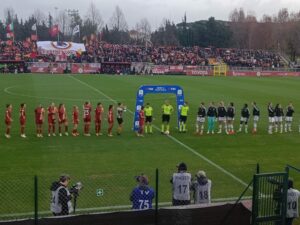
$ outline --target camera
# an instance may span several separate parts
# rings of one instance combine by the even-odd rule
[[[80,196],[79,195],[79,191],[83,189],[83,186],[81,182],[76,182],[78,183],[73,184],[69,191],[70,191],[71,195],[72,193],[74,197]]]

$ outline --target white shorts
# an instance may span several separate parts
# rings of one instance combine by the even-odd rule
[[[253,119],[253,121],[258,122],[259,120],[259,116],[254,116]]]
[[[273,117],[269,117],[269,123],[274,123],[275,122],[275,118]]]
[[[197,117],[197,123],[205,123],[205,117]]]
[[[292,122],[293,121],[293,117],[285,117],[285,121],[288,122]]]
[[[243,122],[248,122],[249,118],[245,117],[241,117],[240,121]]]
[[[281,116],[279,117],[275,117],[275,122],[282,122],[283,121],[283,117]]]
[[[227,121],[234,121],[234,118],[232,117],[227,117]]]
[[[226,117],[218,117],[218,121],[222,122],[226,122]]]

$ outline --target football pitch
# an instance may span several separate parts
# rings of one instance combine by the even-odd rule
[[[130,205],[129,196],[131,189],[136,185],[134,176],[144,173],[150,176],[150,186],[154,186],[155,178],[155,169],[159,168],[159,199],[161,203],[171,201],[171,186],[169,180],[179,162],[185,162],[193,176],[199,170],[205,170],[212,183],[212,199],[237,198],[246,187],[255,172],[257,163],[261,164],[261,172],[282,172],[287,164],[300,167],[300,135],[298,131],[300,102],[300,79],[289,77],[268,78],[246,77],[197,77],[175,76],[124,76],[90,75],[0,75],[0,116],[3,120],[0,124],[0,177],[1,189],[0,198],[4,205],[0,207],[0,216],[15,213],[28,213],[33,211],[33,176],[37,174],[39,181],[39,207],[41,211],[49,211],[50,193],[49,188],[52,181],[56,180],[61,173],[70,173],[73,182],[82,181],[84,186],[78,202],[78,209],[108,209],[114,206],[126,207]],[[98,137],[94,135],[92,122],[92,137],[79,136],[47,137],[47,123],[44,124],[44,138],[35,137],[34,109],[40,103],[46,108],[53,102],[57,105],[62,102],[66,105],[71,129],[71,115],[73,104],[80,107],[80,119],[82,115],[82,104],[88,100],[92,102],[93,110],[98,102],[102,102],[105,108],[105,115],[110,104],[124,103],[128,109],[124,117],[124,130],[121,136],[115,135],[117,126],[115,122],[113,137],[107,137],[107,121],[103,121],[102,131],[104,135]],[[154,107],[154,135],[146,134],[144,138],[137,137],[133,131],[133,112],[135,107],[136,93],[140,85],[178,85],[182,87],[190,108],[187,125],[188,133],[179,133],[176,127],[176,112],[171,118],[171,136],[161,135],[159,130],[161,123],[161,106],[167,98],[174,107],[177,99],[171,95],[147,95],[144,100]],[[223,101],[227,104],[234,101],[237,112],[234,124],[238,128],[241,108],[245,102],[250,106],[252,101],[256,101],[261,110],[261,115],[256,136],[251,133],[253,121],[250,117],[249,134],[241,133],[233,135],[219,134],[198,136],[194,135],[196,115],[199,104],[203,101],[207,106],[210,101],[218,102]],[[280,103],[285,107],[292,101],[296,111],[293,124],[293,132],[269,135],[267,131],[267,102]],[[6,103],[12,103],[13,109],[12,139],[4,138],[4,112]],[[20,103],[26,103],[27,108],[26,140],[19,137],[19,122],[18,113]],[[299,175],[292,172],[296,188],[300,186]],[[82,135],[82,121],[80,121],[79,130]],[[250,190],[246,195],[251,196]]]

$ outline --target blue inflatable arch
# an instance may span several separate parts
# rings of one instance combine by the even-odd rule
[[[144,99],[145,95],[150,94],[174,94],[176,95],[177,103],[177,123],[179,128],[179,125],[180,109],[184,103],[184,94],[183,90],[180,86],[174,85],[163,85],[159,86],[155,85],[149,85],[145,86],[145,85],[140,87],[137,93],[136,100],[136,104],[134,118],[134,123],[133,128],[136,132],[139,128],[139,112],[141,108],[144,104]]]

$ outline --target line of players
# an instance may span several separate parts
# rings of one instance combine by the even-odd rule
[[[226,134],[235,134],[234,125],[234,120],[236,115],[236,111],[233,101],[226,107],[222,100],[216,107],[214,101],[209,104],[207,109],[204,102],[201,103],[198,109],[196,123],[196,134],[203,136],[205,124],[207,118],[207,134],[214,134],[215,130],[215,122],[218,122],[218,134],[222,134],[223,128]],[[294,110],[292,103],[287,106],[285,114],[281,104],[277,104],[274,108],[272,103],[268,103],[268,110],[269,123],[268,132],[270,134],[280,132],[280,133],[287,132],[291,132]],[[143,136],[144,129],[147,134],[147,127],[150,127],[150,133],[152,133],[152,124],[151,126],[153,109],[147,102],[147,105],[142,107],[139,113],[139,127],[138,136]],[[171,115],[174,110],[173,106],[166,100],[162,107],[162,121],[161,134],[170,134],[170,128],[169,124]],[[243,128],[244,128],[245,133],[248,133],[248,124],[251,114],[247,103],[244,105],[241,111],[241,117],[238,132],[242,132]],[[179,122],[179,132],[187,132],[186,125],[189,108],[188,103],[185,101],[179,110],[180,115]],[[258,125],[260,118],[260,110],[256,103],[257,102],[252,102],[253,127],[252,132],[253,134],[257,133]]]
[[[219,129],[217,133],[221,134],[224,128],[226,134],[234,134],[235,132],[233,123],[236,113],[235,107],[233,102],[229,103],[228,107],[225,107],[224,102],[221,101],[217,108],[213,102],[210,103],[208,109],[206,109],[205,104],[201,103],[197,113],[196,134],[203,135],[205,122],[207,117],[208,123],[207,134],[214,134],[214,129],[215,121],[217,121]],[[272,103],[268,103],[268,116],[269,120],[268,133],[270,134],[279,132],[283,134],[283,131],[287,132],[291,132],[294,110],[292,103],[287,106],[285,114],[281,104],[277,104],[274,108]],[[245,133],[248,133],[248,124],[251,114],[249,109],[248,104],[244,104],[244,105],[241,111],[241,117],[238,132],[242,132],[243,128],[244,128]],[[260,117],[260,110],[256,103],[257,102],[252,102],[252,106],[253,126],[252,133],[257,133],[258,128],[258,124]],[[285,117],[285,125],[283,123]]]
[[[201,103],[197,113],[196,126],[196,134],[203,135],[206,119],[207,117],[208,123],[207,134],[214,134],[215,128],[215,121],[217,121],[219,129],[217,133],[222,133],[224,127],[225,134],[234,134],[235,132],[233,124],[236,113],[234,103],[230,102],[227,108],[222,100],[216,108],[214,102],[210,103],[207,110],[204,103]],[[272,103],[268,103],[268,110],[269,122],[268,133],[271,134],[274,132],[291,132],[294,110],[292,103],[287,106],[285,115],[282,107],[279,103],[274,108]],[[66,108],[62,102],[57,108],[53,102],[47,109],[48,121],[48,136],[56,136],[56,119],[58,119],[58,126],[59,134],[61,137],[63,132],[68,136],[68,118]],[[147,126],[152,134],[152,119],[153,109],[149,103],[139,111],[139,116],[140,129],[137,136],[143,136],[144,128],[147,134]],[[173,108],[167,100],[162,107],[162,125],[161,132],[169,135],[169,126],[170,116],[173,112]],[[84,136],[90,136],[90,128],[92,120],[92,107],[90,102],[85,102],[83,108]],[[35,110],[35,120],[37,137],[43,137],[43,127],[46,111],[41,104]],[[102,121],[103,121],[104,108],[102,104],[98,102],[95,112],[95,130],[96,136],[102,135],[101,130]],[[241,132],[244,127],[246,133],[248,133],[248,123],[251,115],[248,104],[244,104],[241,113],[240,125],[238,131]],[[189,108],[186,101],[180,110],[180,123],[179,132],[186,132],[186,124]],[[20,123],[20,133],[22,138],[26,138],[25,132],[26,118],[26,103],[20,105],[19,117]],[[5,137],[10,138],[11,125],[13,121],[12,116],[12,105],[7,103],[5,117],[6,130]],[[123,129],[123,113],[127,109],[122,103],[118,103],[117,110],[117,121],[118,123],[117,134],[120,135]],[[72,133],[73,136],[78,136],[79,113],[79,109],[77,105],[73,106],[72,117],[73,128]],[[256,133],[260,116],[260,110],[256,103],[252,102],[253,128],[252,133]],[[112,131],[114,123],[114,105],[109,105],[107,116],[108,126],[108,136],[112,137]],[[285,117],[285,125],[283,123]]]
[[[62,102],[58,107],[53,103],[46,109],[40,104],[34,109],[35,118],[36,132],[36,136],[40,138],[43,137],[43,127],[45,119],[47,112],[48,126],[48,136],[56,136],[56,120],[58,120],[58,132],[59,136],[63,136],[63,132],[67,137],[69,135],[68,128],[69,122],[65,105]],[[92,120],[92,108],[91,103],[87,101],[83,106],[83,117],[84,129],[83,136],[91,136],[90,132],[90,128]],[[97,136],[103,135],[101,132],[101,127],[103,119],[104,112],[104,108],[102,104],[98,103],[94,111],[95,132]],[[21,103],[19,113],[20,131],[20,135],[22,138],[26,138],[25,129],[27,117],[26,116],[26,103]],[[10,139],[11,128],[13,120],[12,113],[12,104],[6,104],[5,121],[6,126],[5,137]],[[118,103],[117,108],[117,123],[118,121],[117,133],[119,136],[122,132],[123,128],[123,114],[126,110],[126,105],[125,107],[122,103]],[[72,135],[77,137],[79,134],[78,130],[79,118],[79,107],[74,104],[72,112],[72,122],[73,126]],[[114,124],[114,105],[109,105],[106,119],[108,123],[108,130],[107,132],[109,137],[113,137],[112,131]]]

